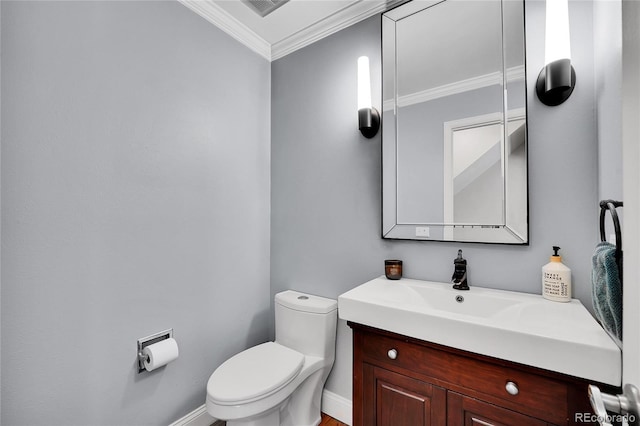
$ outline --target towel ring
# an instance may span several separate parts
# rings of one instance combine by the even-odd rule
[[[616,251],[615,256],[618,267],[619,277],[622,282],[622,240],[620,224],[616,209],[618,207],[623,207],[623,201],[616,201],[609,199],[600,201],[600,235],[601,241],[606,242],[605,221],[605,215],[607,210],[610,212],[614,226],[616,241]]]

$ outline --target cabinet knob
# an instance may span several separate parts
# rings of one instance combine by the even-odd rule
[[[390,359],[395,360],[397,358],[397,354],[398,354],[396,349],[390,349],[387,354]]]
[[[506,391],[511,395],[515,396],[516,395],[520,392],[519,391],[517,384],[511,381],[508,381],[505,386]]]

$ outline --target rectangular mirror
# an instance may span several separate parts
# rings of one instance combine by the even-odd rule
[[[436,1],[414,0],[382,14],[383,106],[382,120],[383,170],[383,238],[400,239],[519,244],[528,244],[527,124],[524,37],[524,2],[520,0],[454,0]]]

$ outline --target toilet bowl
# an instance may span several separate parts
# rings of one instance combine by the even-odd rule
[[[276,337],[274,342],[268,342],[255,346],[237,354],[226,361],[216,369],[209,379],[207,386],[206,408],[209,414],[218,419],[226,421],[228,426],[314,426],[320,423],[320,405],[323,387],[334,362],[337,313],[337,301],[289,290],[275,295],[275,313]]]

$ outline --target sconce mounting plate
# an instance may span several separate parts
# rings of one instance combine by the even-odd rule
[[[379,129],[380,125],[380,114],[375,108],[371,107],[372,108],[363,108],[358,111],[359,123],[359,129],[363,136],[370,139],[374,137],[377,133]]]
[[[547,82],[547,74],[548,66],[543,67],[536,82],[536,92],[539,99],[542,103],[548,106],[556,106],[561,104],[567,100],[573,92],[576,82],[576,76],[575,69],[569,64],[571,68],[571,81],[570,86],[562,85],[550,90],[546,90]],[[550,77],[554,79],[554,76]]]

